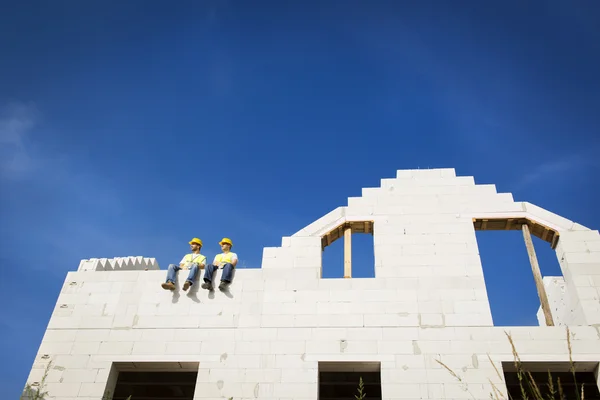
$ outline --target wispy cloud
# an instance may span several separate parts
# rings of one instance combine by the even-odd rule
[[[175,227],[154,221],[153,210],[139,206],[145,195],[129,191],[125,183],[110,178],[102,169],[83,162],[62,143],[65,136],[74,132],[56,133],[51,150],[42,145],[49,139],[40,137],[43,133],[54,132],[41,117],[43,111],[28,103],[14,103],[0,106],[0,149],[2,174],[0,183],[5,190],[0,191],[1,212],[0,239],[7,248],[3,255],[12,264],[26,264],[29,270],[43,270],[62,277],[67,270],[75,269],[81,258],[139,255],[157,258],[163,267],[171,260],[179,256],[186,239],[181,237],[187,228]],[[195,207],[202,210],[211,210],[211,215],[221,215],[220,220],[228,221],[223,231],[215,230],[214,235],[230,235],[230,230],[236,230],[238,237],[260,235],[274,241],[263,245],[278,245],[282,234],[280,224],[259,216],[241,211],[235,203],[227,203],[222,199],[208,196],[194,201]],[[184,190],[174,189],[157,180],[152,187],[157,193],[172,192],[166,206],[174,211],[163,211],[177,220],[180,210],[190,209],[189,193]],[[49,263],[27,265],[28,227],[34,221],[36,226],[35,236],[38,245],[42,246],[52,259]],[[247,266],[260,266],[261,248],[245,256]],[[210,253],[218,252],[217,237],[207,242],[206,251]],[[215,218],[206,216],[208,224],[216,224]],[[137,221],[139,228],[131,228],[131,221]],[[190,235],[199,235],[195,230]]]
[[[27,257],[21,250],[28,242],[25,226],[35,222],[37,240],[56,261],[48,264],[58,264],[72,270],[78,259],[101,255],[93,254],[94,247],[101,247],[110,255],[117,256],[135,245],[130,238],[114,233],[115,228],[105,221],[120,217],[123,210],[122,196],[111,181],[96,171],[76,161],[70,153],[62,151],[58,135],[55,141],[57,145],[51,149],[46,148],[40,135],[51,130],[43,124],[42,113],[33,103],[21,102],[0,105],[0,184],[3,189],[0,193],[2,224],[0,228],[0,237],[6,245],[3,255],[10,258],[13,263]],[[28,265],[30,269],[53,269],[46,263],[38,265]],[[59,274],[64,274],[64,270],[57,270]],[[85,251],[91,253],[87,257]]]
[[[28,136],[31,131],[34,127],[39,117],[39,113],[34,105],[30,103],[18,103],[14,102],[7,105],[0,110],[0,174],[2,178],[13,179],[19,179],[31,172],[36,168],[35,160],[32,151]]]

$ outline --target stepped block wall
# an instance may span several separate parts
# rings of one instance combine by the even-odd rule
[[[579,363],[600,361],[600,302],[600,237],[599,233],[528,203],[514,201],[511,194],[497,193],[494,185],[476,185],[472,177],[456,177],[454,169],[399,170],[395,179],[382,179],[380,188],[363,188],[362,196],[349,198],[347,206],[339,207],[289,237],[283,237],[281,246],[264,249],[261,269],[239,269],[229,292],[208,292],[194,285],[189,292],[163,290],[160,286],[166,274],[153,259],[142,258],[83,260],[77,271],[68,273],[27,381],[38,383],[49,360],[54,364],[47,379],[50,399],[100,399],[106,390],[113,390],[120,370],[198,370],[194,399],[318,399],[320,362],[380,363],[382,399],[488,399],[492,382],[506,394],[506,388],[494,369],[514,359],[505,332],[510,332],[523,361],[568,362],[570,356]],[[568,354],[565,326],[497,327],[493,325],[475,233],[477,221],[489,220],[532,221],[540,235],[553,240],[564,278],[545,278],[556,326],[570,324],[572,355]],[[375,255],[375,278],[321,279],[324,240],[342,224],[364,221],[372,223]],[[437,360],[458,372],[463,382],[458,382]]]

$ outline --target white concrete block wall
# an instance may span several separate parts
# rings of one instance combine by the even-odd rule
[[[593,231],[527,203],[515,203],[510,194],[498,194],[494,185],[475,185],[473,177],[457,177],[453,169],[398,171],[397,178],[382,180],[381,187],[364,189],[362,197],[350,198],[347,207],[339,207],[291,236],[282,238],[282,247],[264,248],[262,268],[238,270],[229,293],[209,293],[195,285],[188,294],[179,288],[173,294],[160,288],[167,271],[159,270],[156,260],[139,257],[83,260],[77,272],[68,273],[27,381],[38,382],[49,359],[55,364],[47,379],[51,399],[100,399],[105,389],[113,388],[118,372],[112,363],[199,362],[195,399],[317,399],[319,361],[381,362],[383,399],[487,399],[491,390],[489,379],[506,392],[486,354],[499,369],[501,361],[512,361],[512,352],[504,332],[510,331],[523,360],[568,361],[564,327],[493,327],[472,218],[486,216],[528,217],[560,231],[557,252],[565,280],[546,281],[555,319],[572,327],[573,360],[600,361],[600,338],[594,324],[599,324],[598,293],[600,286],[600,236]],[[351,279],[319,279],[322,265],[321,236],[343,222],[374,220],[375,278]],[[455,371],[464,381],[459,383],[436,359]]]
[[[560,326],[569,325],[565,323],[565,318],[568,318],[568,315],[564,315],[563,311],[567,309],[566,286],[563,277],[551,277],[547,276],[543,278],[543,284],[547,295],[554,324]],[[540,326],[546,326],[546,320],[542,308],[540,306],[536,315]]]
[[[571,307],[577,310],[582,316],[581,320],[590,325],[600,324],[600,289],[600,251],[596,250],[600,247],[600,234],[596,231],[579,229],[562,232],[556,249],[562,271],[565,279],[566,289]]]

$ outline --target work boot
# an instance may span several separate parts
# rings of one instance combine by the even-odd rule
[[[201,286],[203,289],[212,290],[213,290],[212,283],[210,282],[205,281]]]
[[[220,289],[218,290],[224,291],[228,289],[229,285],[229,283],[225,281],[221,281],[218,288]]]
[[[175,286],[173,282],[166,282],[162,284],[161,283],[162,288],[166,290],[175,290]]]
[[[189,281],[185,281],[184,285],[183,286],[183,291],[187,291],[191,285],[191,282]]]

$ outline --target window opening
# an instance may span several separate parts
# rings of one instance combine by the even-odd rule
[[[360,380],[362,377],[363,385],[363,390],[366,394],[366,398],[372,400],[382,400],[381,383],[381,370],[379,362],[319,362],[319,389],[318,400],[339,400],[354,399],[358,392]]]
[[[552,299],[548,299],[547,293],[542,280],[542,276],[563,276],[554,251],[558,241],[558,233],[538,223],[522,218],[514,219],[474,219],[478,247],[483,269],[487,292],[495,326],[534,326],[539,325],[537,314],[541,304],[546,304],[541,317],[541,321],[546,321],[546,325],[557,325],[548,305]]]
[[[575,372],[572,372],[570,362],[522,362],[522,367],[524,374],[522,374],[524,388],[529,399],[536,399],[540,396],[535,396],[530,384],[529,372],[535,384],[539,389],[544,399],[550,399],[559,398],[558,394],[559,380],[564,396],[561,400],[600,400],[600,394],[597,381],[598,363],[588,362],[575,362]],[[523,400],[521,386],[514,362],[503,362],[502,365],[509,398],[515,400]],[[551,397],[550,381],[556,394]],[[582,385],[584,390],[584,396],[580,396]]]
[[[126,400],[130,395],[132,400],[193,400],[198,371],[175,371],[171,369],[169,370],[152,371],[144,370],[130,370],[120,371],[119,370],[112,400]]]
[[[323,267],[321,273],[321,278],[367,278],[375,276],[374,260],[373,221],[361,221],[359,222],[347,222],[340,225],[323,236],[322,235]]]

